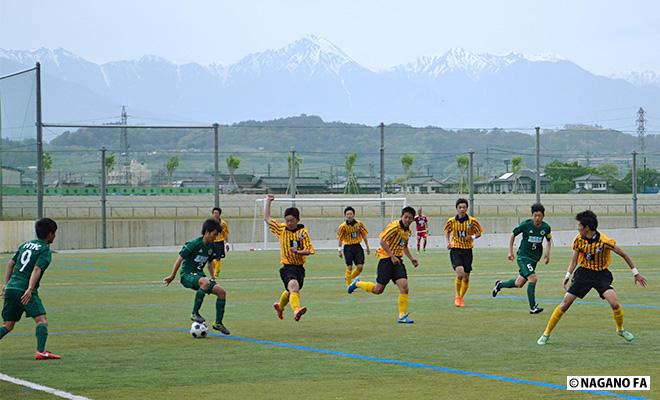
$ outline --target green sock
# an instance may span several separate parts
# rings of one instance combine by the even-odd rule
[[[196,292],[193,310],[192,311],[193,314],[198,314],[203,302],[206,292],[205,290],[200,288]]]
[[[41,323],[36,325],[37,350],[40,352],[44,352],[45,350],[45,346],[48,334],[48,325],[45,323]]]
[[[527,292],[530,309],[534,308],[536,304],[535,297],[535,289],[536,283],[534,282],[528,282]]]
[[[6,335],[7,335],[9,331],[6,327],[2,326],[1,328],[0,326],[0,339],[1,339]]]
[[[514,288],[515,286],[516,277],[512,279],[506,281],[502,281],[500,284],[500,287],[503,288]]]
[[[216,301],[216,323],[222,323],[222,322],[224,316],[226,300],[224,299],[219,299],[219,297]]]

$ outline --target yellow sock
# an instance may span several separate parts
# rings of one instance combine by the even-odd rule
[[[352,273],[352,269],[348,267],[346,267],[345,272],[345,277],[346,283],[347,285],[351,283],[352,279],[351,278]]]
[[[217,279],[220,273],[221,267],[222,267],[221,260],[214,260],[212,261],[213,269],[213,275],[214,279]]]
[[[469,287],[469,281],[465,280],[463,280],[462,283],[459,296],[462,298],[463,298]]]
[[[360,275],[362,271],[360,268],[354,268],[349,278],[350,280],[351,281]]]
[[[548,322],[545,330],[544,333],[545,336],[549,336],[564,313],[558,305],[554,310]]]
[[[299,292],[291,292],[289,296],[290,303],[291,309],[295,312],[301,308],[300,305],[300,296]]]
[[[460,294],[462,286],[462,280],[457,277],[455,281],[456,291],[456,296],[460,296]]]
[[[620,331],[624,330],[623,322],[624,318],[624,313],[621,305],[618,308],[613,310],[614,319],[616,324],[617,330]]]
[[[398,297],[399,314],[399,318],[403,317],[407,312],[409,300],[409,294],[400,293]]]
[[[356,286],[361,289],[369,293],[372,293],[375,286],[375,283],[371,282],[361,281],[359,282],[358,282]]]
[[[282,311],[284,309],[289,302],[289,295],[288,291],[283,291],[280,297],[279,302],[279,307]]]

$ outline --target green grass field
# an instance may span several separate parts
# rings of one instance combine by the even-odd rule
[[[249,338],[520,379],[565,386],[567,375],[651,375],[652,386],[660,385],[660,265],[659,247],[626,248],[649,281],[649,288],[635,287],[629,270],[617,256],[612,267],[616,288],[625,311],[626,328],[637,336],[631,345],[616,335],[611,309],[593,291],[585,298],[586,304],[575,304],[559,323],[548,345],[541,349],[535,343],[562,294],[561,284],[570,252],[564,248],[556,248],[550,265],[540,267],[537,298],[546,311],[538,315],[529,315],[525,289],[505,289],[496,300],[489,295],[494,281],[516,275],[516,265],[505,260],[505,250],[476,251],[475,268],[463,310],[453,307],[454,277],[446,251],[433,251],[420,255],[421,266],[415,271],[408,262],[414,325],[397,325],[397,291],[391,283],[381,297],[358,291],[348,296],[343,283],[343,264],[334,251],[322,251],[309,258],[302,302],[310,311],[297,323],[288,308],[284,322],[277,319],[271,305],[282,291],[276,252],[230,253],[224,263],[220,282],[229,293],[225,323],[234,337]],[[477,399],[546,398],[567,399],[612,398],[602,396],[398,364],[213,336],[194,340],[187,332],[194,293],[176,282],[166,289],[159,281],[169,273],[176,254],[89,254],[54,254],[53,263],[44,277],[40,294],[48,311],[50,335],[47,348],[63,356],[61,361],[36,362],[33,358],[35,344],[33,320],[22,320],[11,334],[0,341],[0,373],[95,399],[182,398],[264,399],[299,398],[350,399],[354,398]],[[0,381],[0,399],[48,399],[52,395]],[[201,312],[210,320],[214,315],[214,300],[208,296]],[[364,276],[374,280],[376,260],[371,255]],[[659,391],[617,393],[660,398]],[[3,267],[10,255],[0,256]]]

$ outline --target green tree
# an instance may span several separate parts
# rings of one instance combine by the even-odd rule
[[[520,173],[522,170],[524,165],[523,158],[522,156],[516,156],[511,159],[512,171],[515,175],[514,185],[513,189],[513,193],[517,193],[520,186]]]
[[[466,155],[459,155],[456,160],[458,168],[460,173],[459,192],[459,193],[463,194],[463,189],[465,182],[465,176],[469,167],[469,157]]]
[[[414,172],[412,172],[412,166],[414,162],[415,158],[413,154],[409,153],[405,153],[401,158],[401,162],[403,167],[404,172],[403,183],[404,181],[406,192],[407,190],[407,183],[409,178],[413,176],[414,176]]]
[[[605,163],[607,164],[601,164],[594,168],[595,173],[604,177],[608,178],[616,178],[619,172],[619,167],[613,164],[609,164]]]
[[[356,161],[358,157],[357,153],[352,153],[347,155],[345,159],[345,166],[347,177],[347,182],[343,192],[346,194],[359,194],[360,190],[354,171],[354,166]]]
[[[235,171],[239,168],[241,161],[238,157],[233,155],[229,155],[226,160],[226,164],[230,175],[229,185],[232,191],[239,188],[235,180]]]
[[[52,168],[53,164],[53,162],[52,157],[50,153],[44,152],[42,158],[42,164],[44,171],[48,171]]]
[[[104,161],[106,170],[107,175],[108,174],[114,169],[116,161],[115,155],[113,154],[109,154],[111,155],[107,155]]]
[[[179,167],[180,163],[180,160],[178,156],[172,156],[166,163],[165,167],[168,175],[171,178],[175,170]]]

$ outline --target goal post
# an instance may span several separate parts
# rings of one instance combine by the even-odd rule
[[[403,197],[338,197],[314,198],[298,197],[294,198],[286,197],[275,197],[271,213],[273,218],[282,220],[284,208],[296,206],[300,209],[303,219],[314,218],[326,218],[334,224],[343,218],[343,208],[350,206],[359,211],[357,216],[361,219],[367,217],[376,217],[381,219],[381,228],[385,226],[385,222],[397,218],[401,209],[407,206],[407,199]],[[269,241],[275,241],[270,236],[267,224],[263,220],[266,198],[255,199],[251,240],[253,250],[268,250]],[[259,220],[263,231],[263,238],[258,238]],[[311,233],[314,238],[314,232]]]

